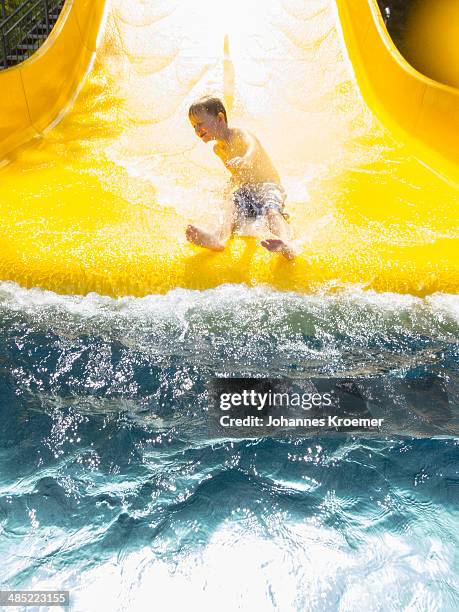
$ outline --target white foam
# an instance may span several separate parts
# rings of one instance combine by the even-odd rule
[[[150,295],[141,298],[131,297],[113,298],[92,293],[85,295],[62,295],[38,288],[26,289],[13,282],[3,280],[0,284],[0,309],[21,312],[51,326],[62,317],[69,323],[69,318],[79,322],[103,319],[107,322],[123,317],[131,322],[142,319],[146,322],[155,317],[179,321],[192,311],[194,315],[201,315],[211,324],[214,315],[242,313],[246,315],[268,313],[274,314],[273,325],[283,315],[308,314],[313,322],[320,322],[332,331],[339,319],[378,323],[379,330],[368,329],[369,333],[385,329],[391,325],[399,325],[414,332],[433,333],[436,323],[450,325],[455,329],[459,322],[459,295],[439,293],[423,298],[403,294],[365,290],[357,285],[349,285],[343,290],[333,293],[322,292],[309,295],[277,291],[265,286],[250,287],[240,284],[226,284],[207,290],[193,290],[177,288],[164,295]],[[244,323],[244,316],[239,322]]]

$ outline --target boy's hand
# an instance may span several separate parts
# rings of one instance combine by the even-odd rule
[[[226,162],[226,167],[235,169],[237,168],[242,169],[247,167],[248,166],[247,161],[244,157],[239,156],[235,156],[237,157],[232,158]]]

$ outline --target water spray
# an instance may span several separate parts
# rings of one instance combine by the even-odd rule
[[[225,34],[224,38],[223,53],[224,54],[223,61],[223,81],[224,103],[227,110],[231,111],[234,105],[235,85],[235,72],[233,63],[230,55],[229,38],[228,34]]]

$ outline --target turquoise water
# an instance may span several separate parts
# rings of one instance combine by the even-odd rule
[[[12,283],[0,283],[0,576],[3,588],[70,589],[72,610],[236,610],[326,611],[459,610],[458,557],[458,497],[459,297],[437,294],[425,299],[350,289],[334,295],[305,296],[229,285],[202,292],[176,290],[166,295],[141,298],[66,297],[38,290],[25,290]],[[289,376],[299,380],[312,376],[385,377],[395,390],[401,381],[427,375],[442,378],[448,398],[428,395],[413,407],[394,396],[381,399],[379,408],[394,413],[391,436],[367,438],[357,436],[264,438],[240,440],[214,438],[209,434],[207,381],[214,376]],[[428,421],[426,409],[449,410],[448,419]],[[428,425],[438,438],[425,437]]]

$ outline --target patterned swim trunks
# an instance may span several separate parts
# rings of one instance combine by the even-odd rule
[[[243,185],[234,191],[232,195],[233,201],[235,205],[237,219],[254,219],[267,214],[268,210],[276,210],[283,215],[286,220],[290,217],[284,210],[284,203],[286,199],[286,192],[280,184],[267,182],[265,183],[248,183]]]

